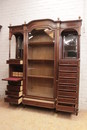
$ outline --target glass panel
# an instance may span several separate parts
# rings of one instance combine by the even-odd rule
[[[36,43],[43,42],[45,43],[46,41],[46,43],[49,42],[54,42],[54,33],[51,29],[45,28],[47,29],[36,28],[38,29],[33,29],[29,34],[29,43],[33,42],[38,42]],[[32,43],[32,44],[33,44],[34,43]]]
[[[69,34],[64,35],[63,38],[63,52],[64,58],[68,58],[66,57],[70,58],[68,57],[75,58],[77,57],[77,37],[78,39],[77,35],[68,33]]]
[[[23,59],[23,39],[20,35],[19,37],[18,35],[17,40],[16,53],[16,58],[19,59]]]
[[[23,59],[23,35],[21,34],[15,34],[15,36],[14,34],[9,42],[10,46],[9,51],[10,55],[10,59]]]
[[[13,35],[10,42],[11,42],[10,45],[10,59],[15,59],[16,55],[16,39],[14,35]]]
[[[27,56],[28,54],[27,61],[27,95],[39,96],[44,97],[48,97],[53,98],[53,94],[54,78],[54,31],[48,28],[37,28],[28,33],[28,49]]]

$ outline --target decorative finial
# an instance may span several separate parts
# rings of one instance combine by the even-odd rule
[[[57,18],[58,22],[60,19],[61,18]]]
[[[79,20],[81,19],[80,15],[79,18],[78,16]]]
[[[26,21],[24,21],[24,24],[26,24]]]
[[[8,25],[11,26],[11,24]]]
[[[0,24],[0,32],[2,27]]]

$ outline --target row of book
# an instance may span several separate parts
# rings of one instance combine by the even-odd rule
[[[15,77],[23,77],[23,72],[12,72],[12,76]]]

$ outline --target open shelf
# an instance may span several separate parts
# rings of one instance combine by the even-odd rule
[[[50,76],[37,75],[28,75],[28,77],[33,78],[43,78],[50,79],[54,79],[54,77]]]
[[[53,60],[54,58],[54,47],[50,46],[32,46],[34,47],[29,46],[28,49],[28,59],[38,59],[42,61],[42,59],[47,60]]]
[[[31,46],[43,46],[41,45],[53,46],[54,44],[54,42],[29,42],[28,45]]]
[[[38,76],[36,75],[43,77],[41,76],[45,77],[44,76],[50,77],[54,77],[54,71],[53,64],[48,64],[44,63],[44,65],[41,61],[41,63],[30,63],[28,68],[27,69],[27,76],[30,75],[35,75]]]
[[[27,95],[37,96],[46,97],[53,98],[53,87],[54,81],[53,80],[46,77],[36,76],[33,78],[32,79],[32,75],[30,79],[30,77],[28,78],[27,79],[28,84],[27,91]]]
[[[29,95],[45,97],[53,98],[53,94],[54,78],[54,43],[55,45],[54,40],[55,40],[54,37],[54,33],[53,31],[48,29],[52,35],[52,36],[47,32],[46,32],[47,30],[43,29],[38,29],[40,30],[35,29],[33,30],[28,34],[30,35],[28,41],[29,39],[27,49],[28,49],[27,54],[27,73],[26,71],[27,75],[27,95]]]
[[[30,59],[30,58],[27,60],[34,62],[46,62],[44,63],[48,62],[46,63],[50,62],[54,62],[54,59]]]
[[[23,65],[23,60],[17,59],[10,59],[5,62],[8,64],[14,64],[15,66],[15,64],[19,65]]]

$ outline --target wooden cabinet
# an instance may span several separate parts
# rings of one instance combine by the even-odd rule
[[[62,111],[79,114],[78,113],[79,89],[79,80],[80,58],[80,42],[81,24],[82,20],[64,21],[54,21],[49,19],[45,19],[43,20],[39,20],[31,21],[30,23],[21,25],[19,26],[10,26],[9,29],[9,60],[7,60],[7,64],[9,64],[9,76],[6,94],[8,97],[4,99],[10,103],[23,104],[42,107],[48,108],[55,109],[58,111]],[[15,53],[13,54],[15,58],[11,58],[11,52],[13,52],[11,48],[12,45],[15,40],[15,47],[13,47]],[[15,37],[12,41],[13,34]],[[12,82],[11,80],[12,78],[13,80]]]

